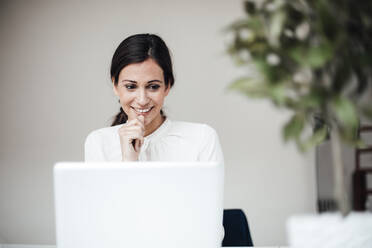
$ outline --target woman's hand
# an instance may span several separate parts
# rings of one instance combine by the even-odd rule
[[[121,147],[122,155],[122,161],[138,161],[139,153],[140,153],[140,149],[144,141],[144,134],[145,130],[144,123],[144,116],[138,116],[138,118],[127,121],[118,131],[120,138]]]

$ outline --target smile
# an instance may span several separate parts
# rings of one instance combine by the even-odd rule
[[[150,111],[153,107],[152,107],[145,109],[133,108],[136,112],[141,113],[146,113]]]

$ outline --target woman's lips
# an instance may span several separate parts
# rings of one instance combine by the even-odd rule
[[[155,107],[145,108],[141,108],[143,109],[137,108],[132,107],[137,114],[140,115],[144,115],[144,116],[148,114],[149,114],[149,112]]]

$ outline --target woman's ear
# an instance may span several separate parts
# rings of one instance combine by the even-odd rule
[[[114,94],[117,96],[119,95],[117,88],[117,85],[115,85],[115,78],[114,77],[110,78],[112,79],[112,83],[113,89]]]

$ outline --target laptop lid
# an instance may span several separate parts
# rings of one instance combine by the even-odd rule
[[[58,248],[81,248],[160,247],[194,247],[212,248],[220,247],[222,241],[223,189],[224,174],[222,165],[215,162],[143,162],[109,163],[57,163],[54,169],[54,176],[57,244]]]

